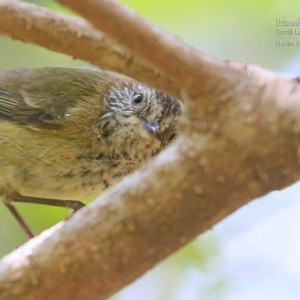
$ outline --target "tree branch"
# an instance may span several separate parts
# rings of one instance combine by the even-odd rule
[[[14,0],[0,0],[0,34],[15,39],[45,47],[51,50],[69,55],[91,63],[104,69],[112,70],[146,82],[151,86],[151,82],[155,82],[158,89],[163,89],[168,91],[174,95],[179,97],[179,89],[174,82],[142,60],[133,55],[132,53],[106,37],[83,19],[76,17],[71,17],[40,7],[36,5]]]
[[[189,122],[189,119],[183,119],[183,134],[175,143],[159,155],[155,159],[111,189],[108,193],[77,213],[58,227],[42,234],[0,261],[0,300],[58,299],[105,299],[158,263],[163,259],[231,213],[252,199],[263,195],[269,191],[282,188],[292,183],[299,178],[299,143],[297,137],[299,133],[299,85],[294,79],[286,79],[255,67],[242,68],[235,66],[240,75],[248,75],[238,94],[236,89],[228,100],[235,102],[243,95],[243,101],[240,106],[244,108],[243,116],[235,115],[235,108],[231,107],[234,121],[220,127],[216,126],[223,121],[222,116],[212,116],[216,123],[213,129],[207,121]],[[279,85],[277,92],[281,91],[280,97],[286,101],[274,102],[263,79],[259,84],[261,99],[257,98],[258,79],[266,78],[269,83]],[[201,107],[195,105],[194,109],[201,111]],[[201,135],[196,134],[200,127],[202,131]],[[247,89],[247,97],[243,94]],[[230,132],[231,136],[223,135]]]
[[[179,83],[181,87],[200,93],[209,93],[217,87],[224,79],[224,73],[226,66],[219,61],[198,51],[192,47],[184,43],[176,37],[164,31],[160,28],[149,22],[128,8],[113,0],[88,0],[84,1],[70,0],[59,0],[57,1],[69,7],[89,21],[97,28],[101,30],[116,41],[125,46],[133,52],[146,60]],[[227,79],[229,81],[230,75]],[[230,68],[227,72],[230,72]]]

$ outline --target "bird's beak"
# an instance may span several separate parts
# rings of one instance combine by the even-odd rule
[[[160,127],[158,122],[156,121],[149,121],[142,119],[142,122],[144,126],[150,133],[154,134],[158,132],[159,128]]]

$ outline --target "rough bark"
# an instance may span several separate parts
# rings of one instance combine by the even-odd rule
[[[170,76],[172,82],[180,82],[185,100],[185,111],[180,123],[180,136],[171,146],[142,168],[128,177],[90,205],[78,212],[68,220],[45,232],[4,258],[0,263],[0,300],[21,299],[105,299],[132,281],[178,249],[246,203],[273,190],[284,188],[297,180],[300,174],[299,159],[300,101],[299,80],[282,76],[259,67],[239,62],[221,62],[205,56],[193,49],[135,17],[137,24],[131,26],[130,13],[114,1],[82,1],[60,0],[80,13],[97,26],[141,56],[145,49],[159,40],[160,53],[145,52],[145,59]],[[132,36],[136,36],[143,43],[127,43],[125,38],[128,33],[124,30],[120,33],[105,23],[98,23],[93,19],[96,14],[100,20],[110,8],[117,12],[109,15],[110,23],[119,22],[119,26],[129,28]],[[152,84],[159,85],[154,77]],[[111,5],[108,9],[100,5]]]

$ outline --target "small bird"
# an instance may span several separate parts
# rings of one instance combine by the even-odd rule
[[[79,199],[98,194],[103,190],[114,184],[149,160],[171,142],[176,134],[176,123],[182,108],[180,101],[146,86],[128,77],[108,71],[85,68],[60,68],[40,68],[0,71],[0,197],[30,238],[34,236],[12,204],[14,202],[38,203],[71,208],[75,211],[83,206]]]

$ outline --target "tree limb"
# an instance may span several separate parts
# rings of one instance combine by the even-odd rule
[[[136,78],[141,81],[146,81],[149,85],[155,81],[157,89],[163,89],[168,91],[178,97],[179,91],[177,85],[160,72],[156,70],[124,48],[118,45],[94,28],[86,20],[76,17],[70,17],[33,4],[14,0],[0,0],[0,34],[29,43],[35,44],[57,52],[63,53],[68,55],[91,63],[104,69],[112,70]]]
[[[198,51],[194,48],[184,43],[176,37],[164,31],[160,28],[149,22],[128,8],[113,0],[88,0],[84,1],[70,0],[59,0],[57,1],[69,7],[89,21],[97,28],[101,30],[116,41],[125,46],[133,52],[143,58],[175,80],[180,84],[181,88],[185,88],[202,94],[213,90],[224,80],[225,70],[230,73],[230,69],[225,68],[224,64],[217,60]],[[230,76],[225,79],[229,80]]]
[[[239,86],[239,94],[236,90],[219,99],[241,104],[237,107],[237,112],[244,108],[243,115],[236,114],[234,106],[231,109],[234,122],[210,127],[209,122],[198,120],[197,124],[184,118],[182,122],[182,136],[171,146],[142,168],[111,189],[108,193],[77,213],[58,227],[45,232],[4,258],[0,263],[0,300],[58,299],[105,299],[148,270],[185,244],[252,199],[263,195],[269,191],[282,188],[292,183],[299,178],[299,110],[299,102],[300,92],[296,80],[283,78],[256,67],[243,68],[235,66],[237,72],[245,78],[243,87]],[[222,115],[212,116],[216,123],[226,121]],[[268,90],[266,83],[278,85],[278,91]],[[279,97],[287,101],[274,101],[277,92],[281,92]],[[194,106],[199,112],[203,108]],[[262,99],[256,98],[259,93]]]

